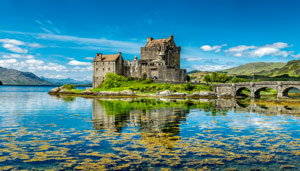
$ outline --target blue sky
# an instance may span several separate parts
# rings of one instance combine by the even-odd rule
[[[33,72],[39,76],[44,76],[52,78],[72,78],[80,80],[92,80],[92,60],[96,53],[112,54],[121,51],[125,59],[132,59],[135,55],[139,57],[139,48],[145,45],[147,37],[160,38],[168,38],[170,34],[174,35],[176,44],[182,47],[181,62],[181,67],[190,70],[196,69],[213,71],[227,68],[251,62],[286,62],[300,57],[300,9],[300,1],[294,0],[205,0],[169,0],[161,1],[151,0],[147,1],[137,0],[121,0],[99,1],[93,0],[0,0],[0,66],[4,67]]]

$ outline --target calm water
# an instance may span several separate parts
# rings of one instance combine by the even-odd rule
[[[107,99],[86,99],[82,98],[50,96],[46,93],[54,87],[0,86],[0,170],[45,170],[49,169],[60,170],[131,170],[160,170],[164,169],[181,170],[190,168],[208,170],[300,170],[300,107],[296,104],[290,104],[272,106],[249,101],[221,100],[179,101],[175,102],[163,99],[159,101],[154,99],[121,99],[117,100]]]

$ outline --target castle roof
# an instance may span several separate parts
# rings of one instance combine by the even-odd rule
[[[165,43],[170,41],[171,39],[172,38],[168,38],[164,39],[157,39],[146,42],[148,43],[144,46],[147,47],[151,47],[157,44],[160,45],[164,44]]]
[[[96,59],[95,57],[94,61],[109,62],[116,61],[121,55],[119,52],[118,54],[104,55],[101,54],[96,56]]]

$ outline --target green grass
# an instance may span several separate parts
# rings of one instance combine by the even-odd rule
[[[131,90],[137,92],[137,93],[142,95],[142,94],[146,95],[147,94],[154,94],[158,91],[171,90],[169,91],[176,92],[181,92],[190,94],[196,91],[210,91],[213,89],[209,86],[203,85],[191,85],[188,88],[186,84],[174,84],[154,83],[147,83],[144,81],[132,80],[134,81],[126,81],[121,83],[120,87],[109,88],[101,87],[94,89],[90,90],[93,92],[102,91],[116,91]]]

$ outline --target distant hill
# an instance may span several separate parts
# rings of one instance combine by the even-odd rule
[[[3,84],[24,85],[52,85],[52,83],[48,81],[44,80],[40,78],[34,74],[30,72],[23,72],[13,69],[9,69],[1,67],[0,68],[0,82],[1,80]]]
[[[56,85],[71,84],[92,84],[92,82],[87,80],[79,81],[80,80],[75,80],[70,78],[62,79],[49,78],[41,77],[43,79],[47,81],[51,82]]]
[[[193,70],[186,73],[188,74],[197,73],[198,72],[202,72],[199,70]]]
[[[253,68],[255,68],[255,74],[258,75],[267,75],[274,70],[280,69],[281,68],[287,64],[285,63],[271,63],[261,62],[258,62],[254,63],[249,63],[235,67],[224,70],[222,71],[229,73],[227,74],[236,75],[252,75],[253,73]]]
[[[283,67],[272,70],[265,74],[272,77],[273,77],[285,75],[289,75],[289,77],[299,77],[300,75],[300,60],[294,60],[290,61],[283,66]]]

